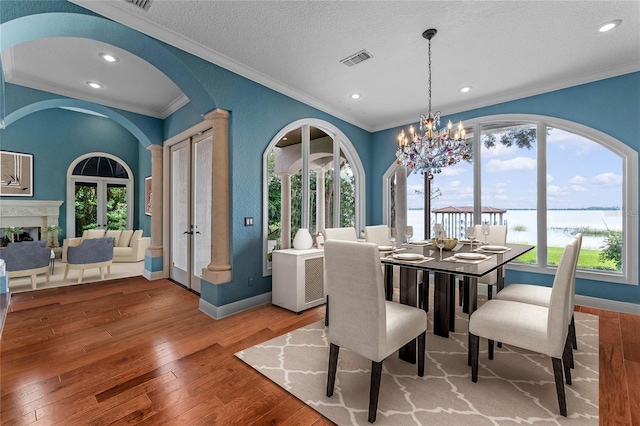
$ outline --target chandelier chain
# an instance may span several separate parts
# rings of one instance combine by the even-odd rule
[[[428,42],[428,101],[429,103],[428,108],[429,118],[431,115],[431,110],[432,112],[431,103],[432,94],[431,73],[431,39],[429,39]]]

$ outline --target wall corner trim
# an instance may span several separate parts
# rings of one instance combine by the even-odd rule
[[[216,306],[202,299],[199,300],[199,310],[216,320],[262,305],[269,303],[271,303],[271,292],[267,292],[262,294],[221,306]]]

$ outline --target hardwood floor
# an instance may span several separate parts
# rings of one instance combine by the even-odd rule
[[[150,281],[140,277],[13,294],[0,345],[1,388],[0,421],[2,425],[42,424],[81,425],[133,424],[202,425],[263,425],[326,425],[332,423],[233,356],[237,351],[324,318],[324,306],[297,315],[269,304],[217,321],[198,311],[198,296],[166,280]],[[579,310],[600,315],[600,424],[640,425],[640,317],[585,308]]]

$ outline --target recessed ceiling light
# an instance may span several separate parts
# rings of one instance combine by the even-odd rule
[[[96,82],[91,81],[87,81],[86,84],[91,87],[95,89],[99,89],[103,87],[102,85]]]
[[[622,21],[620,20],[615,20],[608,22],[600,26],[598,29],[599,32],[607,32],[611,30],[620,25]]]
[[[104,53],[104,52],[98,54],[103,59],[108,62],[118,62],[119,60],[118,58],[108,53]]]
[[[351,99],[359,99],[361,96],[362,95],[358,93],[354,93],[350,95]]]
[[[472,86],[465,86],[459,89],[459,91],[463,93],[465,93],[469,92],[472,88]]]
[[[287,137],[283,137],[282,140],[285,141],[289,139]]]

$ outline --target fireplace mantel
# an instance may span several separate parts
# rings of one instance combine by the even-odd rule
[[[51,200],[6,200],[2,199],[0,202],[0,228],[17,227],[38,227],[45,228],[48,226],[58,225],[60,210],[63,201]]]

